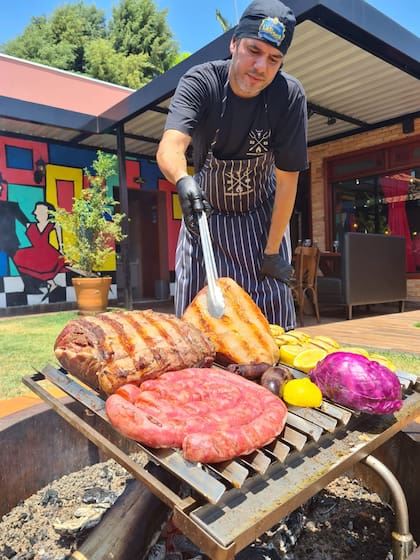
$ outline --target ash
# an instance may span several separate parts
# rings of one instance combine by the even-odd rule
[[[377,494],[362,487],[360,483],[346,476],[341,476],[297,510],[285,518],[251,545],[235,556],[237,560],[352,560],[392,560],[391,547],[391,534],[394,524],[394,516],[390,507],[383,503]],[[78,549],[106,512],[124,491],[127,481],[133,477],[115,461],[109,460],[63,477],[53,482],[17,506],[0,520],[0,560],[66,560]],[[210,560],[191,541],[177,530],[169,519],[157,542],[152,546],[145,557],[131,560]]]

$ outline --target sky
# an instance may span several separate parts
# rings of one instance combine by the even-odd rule
[[[215,15],[217,8],[230,24],[234,25],[243,10],[249,4],[250,0],[154,0],[159,10],[168,9],[167,21],[181,52],[195,52],[222,34],[222,29]],[[56,8],[74,0],[2,0],[0,4],[0,45],[22,33],[25,28],[30,22],[31,16],[50,15]],[[420,0],[366,0],[374,7],[379,10],[416,35],[420,37]],[[85,4],[94,4],[99,8],[105,10],[107,19],[112,16],[112,6],[118,5],[118,0],[84,0]]]

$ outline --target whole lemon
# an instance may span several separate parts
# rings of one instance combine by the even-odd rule
[[[308,378],[297,378],[284,383],[282,397],[285,402],[292,405],[303,407],[319,407],[322,402],[322,394],[318,386]]]

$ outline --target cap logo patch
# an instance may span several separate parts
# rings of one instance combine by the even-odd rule
[[[258,33],[258,38],[267,42],[272,43],[278,47],[280,46],[285,36],[285,27],[283,23],[277,18],[266,17],[268,18],[263,19],[260,25]]]

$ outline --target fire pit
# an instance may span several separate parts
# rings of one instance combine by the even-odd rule
[[[48,393],[37,381],[45,377],[101,419],[104,423],[108,423],[103,400],[92,390],[87,389],[63,371],[47,365],[39,376],[24,377],[24,382],[59,414],[96,445],[128,470],[165,504],[172,509],[173,521],[177,528],[213,560],[229,560],[288,514],[297,508],[339,476],[364,459],[420,414],[420,398],[418,379],[408,374],[398,374],[404,390],[404,404],[401,410],[391,416],[376,417],[360,414],[325,401],[319,410],[289,407],[287,422],[284,431],[273,443],[246,457],[216,465],[188,463],[176,450],[155,450],[136,444],[139,450],[144,451],[157,469],[186,484],[191,492],[184,498],[158,475],[153,473],[134,462],[127,453]]]
[[[21,501],[0,520],[0,557],[26,556],[38,560],[45,557],[46,550],[50,559],[69,558],[72,553],[93,560],[106,558],[156,560],[204,560],[204,554],[169,522],[162,527],[162,519],[168,519],[168,509],[156,498],[152,504],[147,500],[147,516],[137,510],[136,515],[131,514],[145,500],[145,495],[140,493],[141,484],[111,458],[105,462],[86,467],[54,480],[34,494]],[[394,521],[392,509],[384,503],[376,493],[365,487],[350,475],[338,478],[296,511],[238,554],[237,560],[259,560],[262,552],[284,560],[323,559],[346,560],[357,558],[368,560],[386,560],[391,547],[391,533]],[[91,529],[91,515],[98,509],[104,510],[102,520]],[[115,493],[120,494],[116,502],[109,508]],[[61,526],[57,533],[57,522]],[[63,534],[63,526],[68,530]]]

